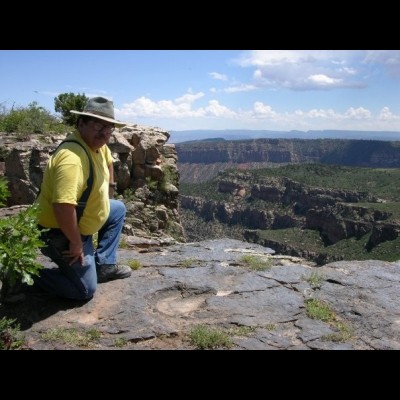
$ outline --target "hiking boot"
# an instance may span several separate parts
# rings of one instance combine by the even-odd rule
[[[97,266],[97,282],[102,283],[113,280],[119,279],[123,279],[128,277],[131,275],[132,271],[130,267],[126,265],[107,264]]]
[[[13,286],[9,286],[8,282],[3,282],[3,285],[1,289],[0,302],[3,304],[9,305],[18,304],[26,300],[26,293],[25,295],[27,284],[20,282],[15,283]]]

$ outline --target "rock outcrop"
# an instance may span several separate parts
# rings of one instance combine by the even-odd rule
[[[109,146],[114,158],[115,180],[117,184],[118,195],[124,194],[124,200],[127,206],[127,216],[124,231],[126,235],[152,238],[162,243],[168,243],[185,240],[178,210],[179,180],[179,172],[177,168],[177,154],[174,145],[166,143],[170,134],[162,129],[135,125],[129,125],[113,133]],[[65,136],[61,135],[31,135],[30,140],[21,142],[15,136],[2,134],[0,138],[0,172],[7,178],[11,195],[8,200],[8,206],[32,204],[37,196],[43,176],[44,169],[51,154]]]
[[[142,266],[130,278],[101,284],[91,301],[84,303],[32,295],[27,302],[14,306],[0,306],[0,317],[16,318],[24,332],[26,349],[194,349],[199,347],[191,338],[194,327],[203,326],[224,332],[230,339],[232,349],[264,350],[281,349],[314,349],[347,350],[400,349],[400,264],[380,261],[333,262],[322,267],[316,267],[300,259],[287,256],[274,256],[273,251],[262,246],[229,239],[221,239],[162,247],[152,247],[144,251],[137,247],[119,251],[120,261],[137,260]],[[246,262],[249,256],[266,261],[270,265],[264,270],[253,269]]]

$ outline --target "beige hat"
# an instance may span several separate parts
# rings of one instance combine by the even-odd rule
[[[70,111],[71,113],[76,114],[90,116],[107,121],[113,123],[117,127],[122,127],[126,125],[125,123],[118,121],[114,119],[114,107],[113,102],[105,98],[101,97],[95,97],[89,99],[87,103],[82,112],[73,110]]]

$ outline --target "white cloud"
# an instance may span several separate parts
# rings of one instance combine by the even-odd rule
[[[341,119],[341,115],[337,113],[332,109],[326,109],[328,110],[322,109],[313,109],[305,113],[306,118],[314,118],[333,119]]]
[[[196,111],[191,110],[191,98],[186,102],[182,102],[182,98],[177,99],[179,102],[168,100],[154,101],[148,98],[142,96],[131,103],[126,104],[119,110],[119,114],[124,117],[130,117],[134,118],[139,117],[161,117],[178,118],[188,116],[196,116]]]
[[[345,112],[345,117],[355,119],[370,119],[372,116],[371,112],[368,110],[362,107],[357,108],[351,107]]]
[[[389,107],[383,107],[378,117],[379,120],[384,121],[396,121],[396,122],[400,120],[400,116],[396,115],[395,115],[390,111]]]
[[[318,86],[323,87],[325,87],[339,84],[343,81],[340,79],[331,78],[323,74],[315,74],[317,75],[312,75],[307,78],[307,80],[313,83]]]
[[[227,81],[228,79],[228,78],[225,74],[221,74],[216,72],[212,72],[208,74],[212,77],[212,78],[216,80]]]
[[[400,50],[368,50],[363,62],[367,64],[375,64],[382,65],[387,70],[389,74],[396,77],[400,75]]]
[[[386,65],[395,65],[399,66],[400,64],[400,50],[367,50],[364,60],[364,62],[369,63],[378,63]]]
[[[360,65],[366,54],[366,51],[353,51],[345,50],[341,51],[315,50],[256,50],[244,52],[238,59],[233,61],[238,65],[245,68],[254,68],[252,85],[259,87],[278,87],[294,90],[329,90],[337,88],[355,88],[364,87],[365,83],[362,79]]]
[[[231,118],[236,116],[236,113],[225,106],[218,104],[220,103],[216,100],[213,100],[209,101],[208,105],[205,109],[205,115],[208,116],[222,117],[227,118]]]
[[[355,75],[357,74],[357,70],[353,68],[349,67],[342,67],[344,68],[339,68],[338,71],[340,72],[344,72],[350,75]]]
[[[258,116],[261,116],[269,118],[275,118],[279,115],[274,111],[273,111],[271,106],[263,104],[263,103],[258,101],[254,103],[253,108],[254,114]]]
[[[258,88],[254,85],[248,84],[239,84],[241,85],[231,86],[226,88],[223,90],[227,93],[245,92],[248,91],[256,90]]]
[[[374,115],[371,110],[361,106],[351,107],[343,111],[339,111],[332,108],[297,109],[293,111],[278,111],[268,104],[256,100],[250,108],[234,110],[215,99],[211,99],[204,105],[200,106],[196,103],[205,96],[202,92],[197,93],[187,93],[173,100],[164,100],[156,101],[144,96],[136,99],[130,103],[124,104],[122,108],[115,110],[118,119],[137,123],[140,119],[144,119],[143,123],[155,126],[179,126],[179,129],[193,129],[193,125],[205,129],[262,129],[285,130],[317,130],[332,129],[339,130],[343,129],[354,130],[383,130],[400,131],[400,115],[395,114],[387,107],[383,107],[379,113]]]
[[[176,99],[175,100],[175,101],[177,104],[188,103],[190,104],[204,96],[204,92],[200,92],[196,94],[188,93]]]
[[[122,108],[115,111],[122,117],[126,119],[130,118],[135,119],[139,117],[152,118],[181,118],[208,117],[231,118],[236,116],[236,113],[225,106],[221,105],[217,100],[210,100],[206,107],[193,108],[193,103],[204,96],[204,93],[200,92],[195,94],[188,93],[174,100],[165,100],[155,101],[143,96],[130,103],[124,104]]]
[[[249,66],[264,67],[280,65],[296,64],[300,63],[309,62],[316,57],[320,58],[323,57],[324,52],[312,50],[310,51],[288,50],[254,50],[252,51],[246,52],[240,57],[236,61],[240,66],[247,67]]]
[[[302,110],[298,109],[293,112],[285,112],[281,113],[273,109],[271,106],[258,101],[253,104],[253,109],[248,111],[241,112],[236,118],[241,121],[244,120],[255,129],[304,130],[344,129],[357,130],[399,130],[398,121],[400,120],[400,116],[393,115],[387,107],[383,109],[378,117],[374,117],[369,109],[361,107],[351,107],[342,113],[331,108],[325,109],[318,109]],[[265,123],[272,124],[266,127]]]

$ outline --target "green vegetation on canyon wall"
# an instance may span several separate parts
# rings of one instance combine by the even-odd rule
[[[321,264],[329,261],[375,259],[394,261],[400,259],[400,169],[395,169],[346,167],[334,165],[310,164],[292,164],[270,168],[247,170],[230,169],[220,173],[212,180],[193,184],[181,183],[181,213],[188,240],[197,240],[223,235],[235,238],[241,238],[273,248],[278,253],[304,257]]]

